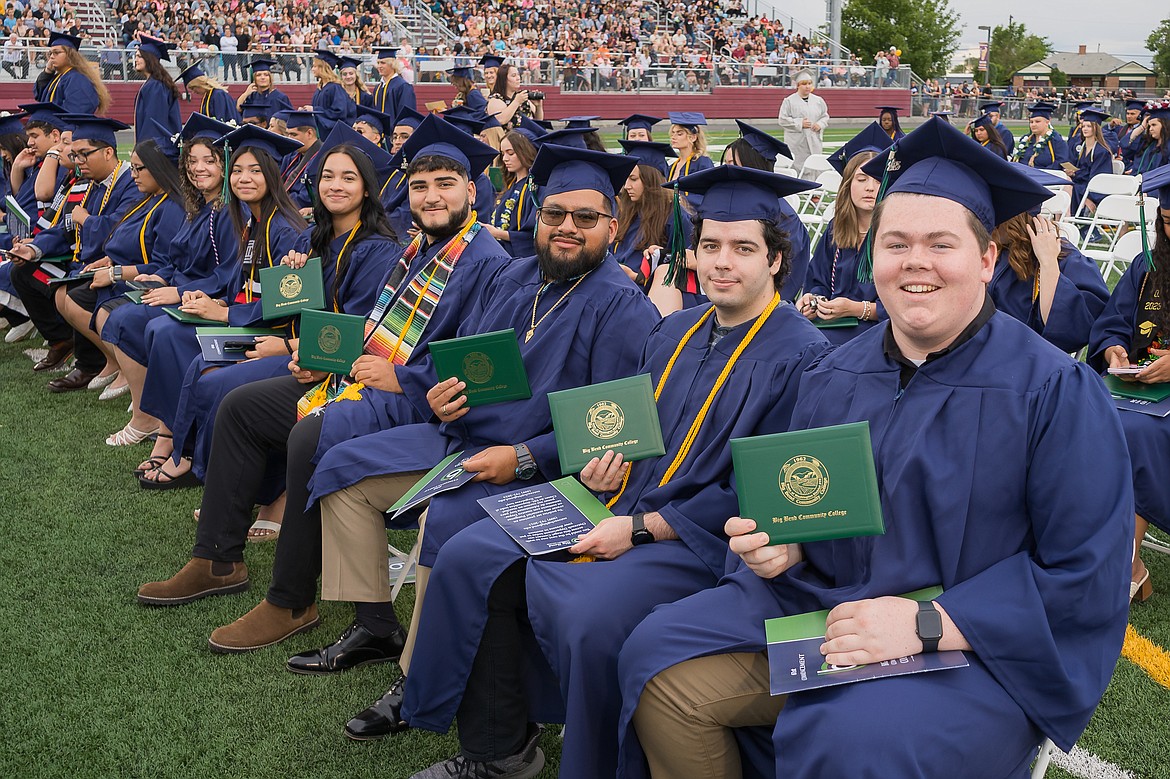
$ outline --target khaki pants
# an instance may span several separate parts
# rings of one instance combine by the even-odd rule
[[[635,728],[648,760],[652,776],[662,778],[684,776],[693,779],[737,778],[742,776],[739,749],[731,728],[774,724],[787,697],[769,695],[769,666],[766,652],[715,655],[693,659],[671,667],[656,676],[646,685],[633,718]]]

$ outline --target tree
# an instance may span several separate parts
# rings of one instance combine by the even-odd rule
[[[956,49],[960,31],[959,19],[947,0],[848,0],[842,11],[843,44],[857,54],[863,63],[871,65],[874,54],[880,50],[887,51],[892,46],[902,50],[901,63],[923,78],[933,78],[944,74]]]
[[[1064,88],[1069,86],[1070,80],[1068,75],[1056,67],[1052,67],[1050,73],[1050,82],[1053,87],[1058,88]]]
[[[1159,84],[1170,87],[1170,18],[1164,20],[1150,34],[1146,40],[1146,48],[1153,53],[1153,64],[1158,77]]]
[[[1010,22],[1007,26],[997,26],[993,29],[990,51],[991,80],[993,84],[1006,84],[1017,71],[1045,58],[1052,52],[1052,45],[1046,38],[1029,33],[1023,23]]]

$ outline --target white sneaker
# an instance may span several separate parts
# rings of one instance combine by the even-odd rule
[[[15,343],[25,339],[37,330],[31,320],[18,326],[14,327],[5,335],[4,340],[7,343]]]
[[[0,317],[0,330],[5,330],[10,326],[10,322],[5,318]]]

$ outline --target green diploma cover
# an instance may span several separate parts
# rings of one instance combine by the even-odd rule
[[[549,393],[549,402],[562,474],[576,474],[592,459],[612,450],[621,453],[626,461],[632,461],[662,455],[666,452],[649,373],[572,389]]]
[[[362,316],[306,309],[301,313],[298,355],[298,364],[302,369],[324,371],[345,375],[349,372],[354,361],[363,354],[366,317]]]
[[[181,323],[190,324],[216,326],[225,326],[224,322],[208,319],[181,311],[178,307],[162,307],[165,313]]]
[[[481,334],[431,342],[429,346],[437,376],[442,381],[454,377],[467,384],[463,393],[467,398],[466,407],[472,407],[506,401],[531,398],[532,394],[514,329],[508,329]]]
[[[1152,384],[1137,382],[1127,382],[1115,376],[1109,375],[1104,378],[1105,384],[1111,395],[1117,397],[1156,402],[1164,400],[1170,396],[1170,383]]]
[[[759,530],[767,532],[773,544],[815,541],[885,533],[871,445],[868,421],[836,426],[731,440],[733,464],[741,516],[755,520]]]
[[[262,306],[263,318],[267,320],[277,319],[295,314],[307,309],[325,309],[322,268],[320,258],[310,258],[302,268],[296,269],[283,265],[261,269],[258,275],[263,293],[260,298]]]
[[[831,320],[818,319],[813,320],[813,324],[820,329],[831,329],[851,327],[857,327],[860,320],[856,317],[841,317]]]

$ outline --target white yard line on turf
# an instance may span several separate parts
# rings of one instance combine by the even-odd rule
[[[1059,750],[1054,750],[1051,763],[1082,779],[1135,779],[1135,774],[1096,756],[1075,745],[1070,753],[1065,753]]]

